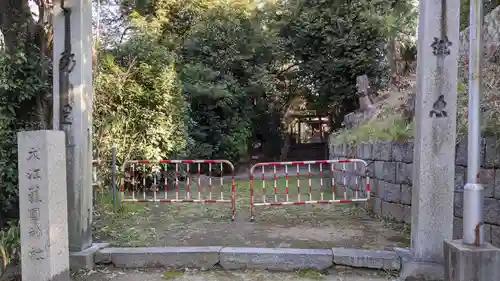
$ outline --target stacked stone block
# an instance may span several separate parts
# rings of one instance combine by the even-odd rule
[[[368,174],[371,178],[371,192],[373,200],[372,206],[374,214],[401,222],[411,223],[411,214],[413,159],[413,142],[400,143],[386,141],[388,142],[361,143],[353,147],[346,144],[336,145],[330,144],[330,159],[347,158],[359,158],[368,162]],[[485,223],[485,239],[495,245],[500,247],[500,144],[494,139],[482,139],[481,158],[481,167],[479,178],[485,189],[484,217]],[[455,173],[454,224],[454,238],[461,238],[462,234],[463,202],[463,188],[467,179],[467,139],[457,144],[456,150]]]

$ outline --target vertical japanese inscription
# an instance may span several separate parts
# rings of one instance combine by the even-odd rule
[[[72,113],[73,109],[72,101],[73,97],[73,86],[69,77],[71,73],[76,65],[75,55],[72,51],[71,36],[71,9],[64,6],[65,1],[61,1],[60,7],[63,13],[65,21],[64,28],[64,50],[61,54],[59,62],[59,71],[60,109],[61,118],[60,123],[61,129],[66,128],[63,126],[71,126],[73,123]]]
[[[431,47],[433,50],[433,54],[436,56],[443,56],[441,57],[447,56],[451,54],[449,47],[450,47],[454,44],[450,41],[446,35],[441,38],[434,37],[433,44],[432,42]]]
[[[447,117],[448,115],[445,109],[446,109],[447,103],[444,98],[444,95],[440,95],[433,105],[433,109],[429,112],[430,117],[440,118]]]
[[[42,179],[41,174],[40,161],[41,159],[39,149],[35,147],[31,147],[28,152],[26,159],[30,165],[28,170],[26,173],[26,177],[28,180],[28,201],[30,204],[28,211],[29,218],[31,222],[28,233],[29,236],[38,239],[42,236],[43,232],[40,225],[41,213],[39,204],[43,202],[41,197],[39,180]],[[37,247],[30,248],[29,255],[32,260],[41,260],[45,259],[44,250]]]

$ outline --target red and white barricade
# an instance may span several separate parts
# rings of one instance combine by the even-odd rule
[[[127,202],[147,202],[170,203],[231,203],[232,209],[232,220],[234,220],[236,211],[235,206],[236,195],[235,192],[234,165],[228,160],[161,160],[157,161],[143,160],[131,160],[125,162],[122,167],[121,192],[122,201]],[[231,184],[224,186],[224,167],[229,168],[231,176]],[[208,168],[208,178],[205,176],[202,184],[202,168]],[[213,168],[221,172],[218,179],[212,177]],[[180,171],[185,168],[186,175],[183,178]],[[191,179],[191,171],[196,173],[195,179]],[[184,190],[180,190],[180,182],[184,182]],[[204,165],[209,167],[201,167]],[[206,196],[202,195],[208,193]]]
[[[368,165],[364,160],[358,159],[340,159],[336,160],[297,161],[289,162],[275,162],[257,163],[251,167],[250,172],[251,220],[255,219],[255,206],[271,206],[294,205],[317,204],[327,204],[361,202],[367,201],[370,197],[370,181],[367,170]],[[270,193],[266,193],[266,177],[270,177],[272,182],[271,198],[268,197]],[[291,198],[290,184],[293,184],[297,192],[293,192],[295,198]],[[255,179],[254,175],[260,172],[260,184],[258,184],[259,180]],[[284,181],[284,186],[279,186],[278,182],[280,178]],[[255,196],[259,188],[262,195]],[[259,202],[255,202],[258,197],[262,198]],[[288,177],[295,177],[292,182]],[[277,167],[282,169],[277,173]],[[284,189],[282,194],[278,191]]]

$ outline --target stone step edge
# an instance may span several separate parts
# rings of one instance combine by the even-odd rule
[[[372,250],[348,248],[314,249],[280,248],[219,247],[134,247],[130,248],[122,247],[110,247],[101,249],[95,252],[94,257],[95,264],[111,264],[119,268],[167,268],[182,269],[189,268],[210,269],[217,265],[227,270],[260,269],[282,271],[292,271],[302,269],[308,269],[325,270],[333,266],[340,265],[361,268],[365,268],[400,272],[402,259],[398,251],[386,250]]]

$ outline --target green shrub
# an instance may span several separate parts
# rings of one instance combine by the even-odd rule
[[[19,259],[20,249],[20,228],[18,222],[10,222],[7,228],[0,230],[0,277],[8,265],[12,264],[17,263]]]

